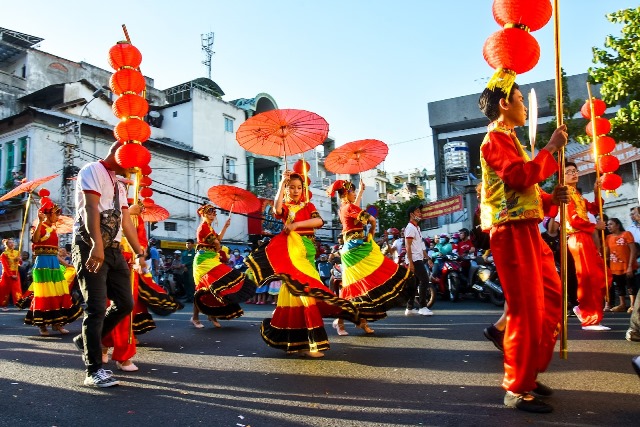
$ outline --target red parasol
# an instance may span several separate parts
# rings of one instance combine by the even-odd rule
[[[159,205],[154,204],[150,206],[145,206],[144,210],[140,216],[144,222],[160,222],[165,220],[169,218],[170,214],[167,209]]]
[[[30,193],[42,184],[55,178],[60,175],[58,174],[48,176],[44,177],[35,179],[30,181],[26,181],[22,183],[4,195],[5,196],[0,197],[0,201],[4,201],[21,194],[26,192]]]
[[[388,147],[384,142],[373,139],[365,139],[348,143],[332,151],[326,158],[324,164],[326,170],[336,173],[349,174],[357,173],[372,169],[379,165],[386,157],[388,153]]]
[[[71,217],[68,216],[60,215],[55,225],[57,235],[72,233],[75,220]],[[33,228],[38,225],[38,219],[35,219],[32,223]]]
[[[303,110],[289,109],[277,109],[258,114],[250,118],[240,125],[236,133],[236,138],[241,147],[253,153],[270,156],[285,156],[302,153],[323,143],[328,135],[329,126],[325,119],[314,113]]]
[[[221,208],[230,212],[249,213],[256,212],[261,208],[261,204],[258,198],[253,193],[234,186],[226,185],[218,185],[210,188],[207,193],[210,200]]]

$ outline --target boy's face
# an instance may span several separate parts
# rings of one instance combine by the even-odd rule
[[[565,167],[565,183],[568,185],[573,185],[577,184],[578,180],[578,172],[576,168],[574,166],[570,165],[570,166]]]
[[[505,124],[516,127],[525,125],[527,115],[527,109],[524,103],[524,97],[519,89],[514,89],[512,92],[511,102],[505,99],[501,100],[500,108]]]

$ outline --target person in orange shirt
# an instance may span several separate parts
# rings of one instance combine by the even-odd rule
[[[0,277],[0,308],[4,311],[8,311],[9,298],[12,298],[14,305],[21,299],[22,293],[18,266],[22,263],[19,251],[15,249],[15,241],[11,238],[2,240],[5,247],[4,251],[0,256],[0,261],[2,264],[2,274]]]
[[[634,276],[634,272],[638,267],[636,259],[636,249],[634,240],[632,234],[624,229],[619,219],[615,218],[608,219],[607,227],[611,233],[606,238],[606,243],[609,250],[609,264],[621,303],[610,310],[616,312],[621,312],[628,311],[626,304],[625,297],[628,290],[630,297],[630,307],[634,307],[635,297],[633,284]]]

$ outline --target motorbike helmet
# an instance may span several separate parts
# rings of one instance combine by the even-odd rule
[[[452,236],[452,238],[457,239],[461,238],[460,237],[460,234],[458,233],[454,233]]]
[[[396,228],[390,228],[387,230],[387,234],[389,235],[393,235],[395,237],[399,236],[400,233],[398,229]]]
[[[448,239],[449,237],[448,235],[443,233],[443,234],[440,235],[441,240],[443,238],[444,238]]]

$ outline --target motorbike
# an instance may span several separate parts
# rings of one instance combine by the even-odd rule
[[[471,289],[476,292],[476,296],[482,301],[489,301],[497,306],[503,306],[505,302],[504,294],[498,278],[497,272],[493,263],[493,257],[489,256],[484,262],[479,262],[476,266],[472,266],[469,273],[468,279],[471,284]],[[478,258],[478,261],[482,260],[482,258]]]
[[[454,302],[459,300],[460,294],[465,292],[466,286],[466,282],[462,275],[462,267],[460,263],[460,257],[454,253],[446,255],[439,255],[436,257],[442,265],[440,276],[437,278],[433,278],[433,280],[437,293],[444,298]]]

